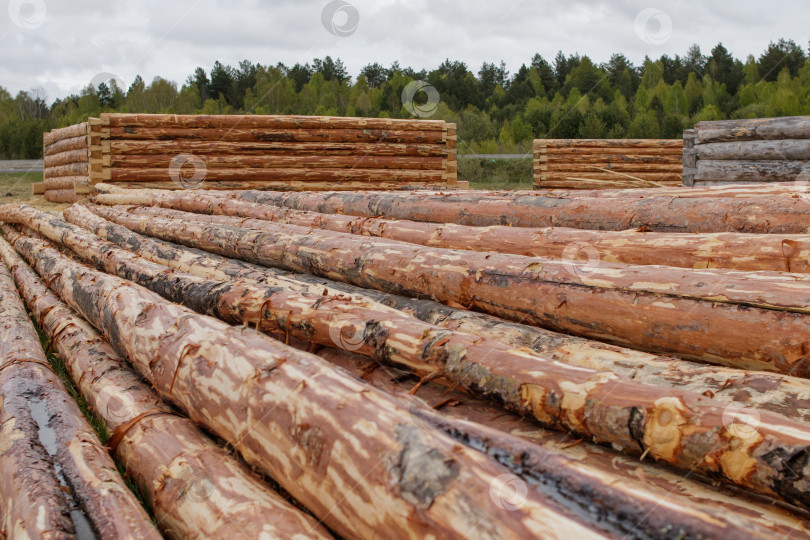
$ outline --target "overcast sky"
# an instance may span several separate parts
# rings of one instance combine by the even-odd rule
[[[806,49],[810,35],[810,0],[761,1],[636,0],[555,2],[523,0],[267,0],[4,0],[9,12],[0,14],[0,84],[12,93],[37,87],[44,88],[49,101],[78,91],[92,81],[117,76],[128,86],[138,73],[148,82],[157,74],[180,83],[199,65],[209,70],[215,60],[234,64],[243,59],[265,64],[306,62],[327,55],[342,58],[353,76],[367,63],[378,62],[386,66],[397,60],[404,66],[432,69],[446,58],[462,60],[477,72],[482,62],[505,60],[511,73],[538,52],[551,61],[558,50],[589,55],[595,62],[606,61],[612,52],[622,52],[637,64],[647,55],[684,54],[690,44],[698,43],[706,54],[719,40],[736,56],[759,55],[772,39],[790,38]]]

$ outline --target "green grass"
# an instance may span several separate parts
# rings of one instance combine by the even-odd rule
[[[32,323],[38,333],[42,346],[45,351],[50,365],[62,382],[67,392],[74,400],[103,445],[106,445],[109,440],[109,432],[106,424],[103,419],[94,412],[76,388],[64,363],[50,348],[50,340],[33,318]],[[120,474],[129,488],[154,522],[156,524],[152,507],[145,492],[130,479],[120,462],[116,460],[116,466]]]
[[[32,191],[31,184],[43,181],[43,175],[42,171],[34,171],[23,173],[0,173],[0,201],[5,202],[28,200],[32,198]]]
[[[496,189],[511,190],[531,190],[533,185],[532,158],[516,159],[503,159],[497,160],[481,158],[458,158],[458,180],[469,181],[471,189],[492,190]]]

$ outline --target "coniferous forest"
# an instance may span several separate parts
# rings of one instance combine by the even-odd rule
[[[49,100],[42,90],[21,91],[14,97],[0,85],[0,159],[34,159],[42,156],[42,132],[76,123],[103,112],[132,112],[192,114],[300,114],[407,118],[412,115],[402,102],[403,89],[412,81],[426,81],[438,91],[439,105],[431,109],[430,118],[457,122],[461,153],[509,153],[529,151],[532,138],[681,138],[683,130],[702,120],[781,116],[810,114],[810,58],[795,41],[782,39],[771,43],[759,56],[750,55],[745,59],[734,58],[721,43],[706,54],[695,44],[683,55],[646,58],[642,65],[635,65],[621,54],[614,54],[606,64],[596,64],[587,56],[558,54],[552,59],[536,55],[514,73],[509,73],[504,63],[485,63],[476,70],[462,62],[447,60],[432,71],[419,71],[398,65],[369,64],[353,77],[340,59],[325,58],[292,66],[255,64],[245,59],[235,67],[216,62],[208,72],[200,66],[181,85],[157,76],[148,83],[139,76],[126,88],[121,88],[113,79],[84,89],[81,94]],[[415,101],[430,99],[425,92],[418,92]]]

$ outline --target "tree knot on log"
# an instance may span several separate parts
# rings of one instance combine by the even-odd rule
[[[674,397],[664,397],[657,400],[651,413],[647,416],[643,439],[645,447],[658,459],[671,463],[675,463],[681,453],[681,441],[684,435],[682,428],[688,424],[686,408],[680,398]]]
[[[314,468],[320,470],[320,466],[326,445],[326,441],[321,429],[316,426],[312,426],[306,423],[295,425],[292,431],[292,435],[295,442],[305,454],[308,463]]]
[[[445,492],[459,474],[458,466],[454,459],[445,456],[442,452],[426,443],[423,438],[423,430],[415,425],[401,424],[395,427],[395,435],[397,440],[401,445],[401,451],[391,460],[390,469],[394,483],[398,487],[401,497],[421,510],[428,510],[435,499]]]

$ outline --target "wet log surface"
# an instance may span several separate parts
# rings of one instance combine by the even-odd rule
[[[661,466],[618,455],[614,452],[564,434],[538,429],[525,419],[505,412],[501,408],[464,393],[427,382],[420,385],[416,395],[438,411],[439,415],[419,414],[425,422],[442,428],[452,435],[477,431],[481,446],[494,453],[506,450],[525,467],[527,477],[539,477],[543,481],[566,486],[571,496],[585,501],[605,489],[604,496],[596,497],[613,507],[616,513],[605,515],[608,520],[614,515],[622,516],[622,524],[631,536],[638,534],[658,537],[666,530],[673,536],[695,537],[734,534],[770,537],[773,533],[793,537],[807,534],[806,525],[799,520],[804,513],[793,507],[786,509],[775,508],[766,501],[755,502],[737,490],[728,490],[716,485],[710,488]],[[389,392],[409,392],[418,381],[401,370],[382,366],[364,357],[339,349],[319,348],[316,353],[331,362],[344,368],[373,385]],[[523,446],[512,441],[506,441],[491,432],[486,433],[466,423],[461,426],[451,419],[457,419],[496,429],[519,437],[532,444]],[[675,516],[670,512],[683,512],[675,521],[674,530],[666,521]],[[719,530],[706,529],[715,521],[723,524]],[[537,446],[550,453],[545,454]]]
[[[801,460],[810,436],[803,425],[769,412],[760,413],[756,425],[744,436],[723,418],[729,412],[723,404],[699,395],[631,382],[610,373],[566,366],[469,335],[440,330],[369,305],[325,294],[311,299],[278,286],[264,287],[236,282],[225,283],[182,274],[136,259],[44,214],[6,207],[2,219],[20,222],[69,247],[76,254],[92,260],[97,265],[161,292],[169,299],[184,302],[202,312],[210,310],[230,322],[256,321],[256,325],[274,324],[277,331],[302,329],[300,336],[321,343],[343,342],[340,337],[347,324],[340,316],[351,316],[353,328],[360,325],[362,340],[351,344],[356,351],[404,366],[421,375],[446,377],[551,427],[568,429],[629,452],[641,452],[680,467],[718,474],[752,490],[803,504],[803,479],[791,480],[786,491],[783,479],[773,482],[783,465],[772,463],[769,457],[776,448]],[[340,333],[335,337],[335,322]]]
[[[370,300],[407,313],[425,322],[444,328],[495,340],[515,348],[526,348],[556,361],[592,369],[610,371],[627,378],[659,386],[677,387],[704,394],[727,403],[738,402],[804,421],[810,421],[810,381],[801,378],[703,365],[670,357],[658,356],[510,322],[487,315],[451,307],[431,301],[408,298],[308,275],[291,273],[224,258],[214,254],[146,237],[93,215],[84,206],[72,206],[65,211],[65,219],[150,261],[201,277],[224,281],[238,279],[268,284],[279,282],[297,292],[321,295],[324,290],[347,292],[357,299]]]
[[[734,233],[659,233],[636,231],[594,231],[564,228],[472,227],[461,225],[359,217],[303,211],[196,193],[149,191],[142,191],[97,196],[96,201],[106,204],[142,204],[202,214],[194,218],[200,221],[263,230],[273,230],[276,222],[407,242],[433,247],[487,251],[574,260],[584,259],[595,265],[599,261],[641,265],[662,265],[689,268],[723,268],[752,271],[780,271],[806,273],[810,271],[810,235],[765,235]],[[135,214],[177,217],[148,207],[130,209]]]
[[[801,376],[810,374],[807,349],[810,342],[805,279],[802,274],[760,273],[755,281],[748,273],[718,270],[687,271],[675,268],[597,264],[433,248],[280,224],[276,233],[198,223],[190,213],[183,221],[134,215],[111,207],[95,207],[96,214],[142,233],[226,256],[302,273],[308,273],[397,294],[432,299],[553,330],[661,353],[674,353],[697,360]]]
[[[416,423],[403,402],[358,381],[315,356],[299,352],[250,330],[238,329],[170,303],[136,285],[80,266],[32,238],[24,241],[34,249],[25,254],[68,304],[105,331],[112,341],[154,385],[157,390],[235,446],[248,461],[266,470],[300,501],[341,535],[367,537],[384,527],[392,538],[431,534],[438,538],[462,535],[477,538],[543,536],[560,538],[575,535],[587,538],[606,536],[599,526],[531,490],[523,507],[512,512],[497,505],[488,494],[490,484],[509,470],[443,434]]]
[[[82,538],[160,538],[150,519],[133,494],[128,490],[109,455],[48,363],[38,337],[6,266],[0,264],[0,334],[0,387],[2,391],[2,450],[0,454],[3,532],[6,538],[67,538],[75,534]],[[10,249],[3,239],[3,248]]]
[[[599,230],[621,230],[642,228],[659,232],[705,232],[810,233],[810,199],[794,198],[749,198],[729,200],[706,198],[652,197],[628,201],[620,206],[611,200],[603,198],[554,198],[523,195],[512,197],[481,197],[476,194],[458,194],[449,193],[437,195],[394,193],[387,194],[345,193],[335,192],[292,194],[246,191],[234,195],[243,200],[318,212],[421,221],[479,226],[500,225],[527,227],[564,227]]]
[[[305,536],[309,538],[331,538],[317,522],[292,506],[196,428],[190,420],[176,415],[160,398],[125,362],[93,328],[51,292],[5,242],[0,240],[0,256],[11,270],[18,287],[37,321],[51,339],[51,345],[59,354],[82,395],[112,431],[115,455],[123,462],[129,476],[148,496],[161,530],[171,538],[227,538],[237,536],[285,539]],[[20,235],[12,233],[6,235],[12,241],[20,240]],[[116,494],[111,493],[105,504],[113,505]]]

